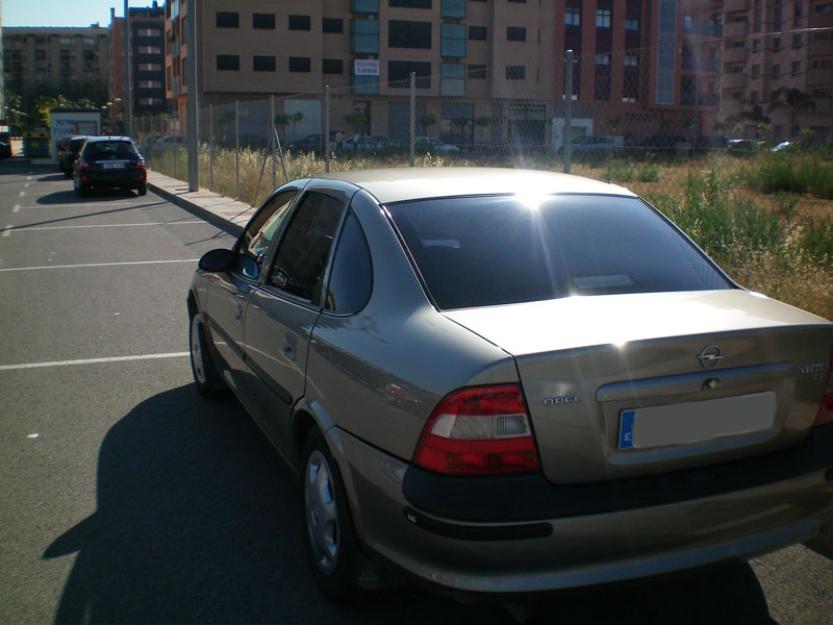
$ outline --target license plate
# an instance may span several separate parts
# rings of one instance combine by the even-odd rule
[[[102,169],[124,169],[126,163],[120,162],[106,162],[102,164]]]
[[[702,401],[624,410],[620,412],[619,449],[638,449],[703,442],[725,437],[736,436],[768,430],[774,426],[776,411],[776,398],[773,391]]]

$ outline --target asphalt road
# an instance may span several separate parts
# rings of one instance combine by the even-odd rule
[[[232,244],[229,236],[154,195],[104,194],[79,201],[62,175],[13,163],[0,164],[0,557],[0,624],[195,625],[342,623],[391,624],[513,623],[522,612],[538,623],[601,624],[765,623],[833,625],[833,549],[821,545],[792,547],[751,562],[737,562],[681,575],[526,598],[517,606],[459,603],[412,586],[365,598],[351,607],[335,607],[319,596],[303,561],[298,489],[264,439],[235,401],[207,402],[193,391],[187,357],[187,319],[184,299],[196,259],[207,250]]]

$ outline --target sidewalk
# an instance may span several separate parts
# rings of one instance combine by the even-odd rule
[[[232,234],[239,235],[245,225],[254,213],[255,208],[246,203],[232,199],[211,191],[204,189],[194,192],[188,192],[188,183],[161,174],[152,170],[147,171],[147,180],[149,189],[161,197],[187,210],[195,215]]]

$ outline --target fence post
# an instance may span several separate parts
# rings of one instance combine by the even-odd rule
[[[572,143],[572,106],[573,84],[574,62],[574,54],[573,50],[566,50],[566,57],[565,80],[565,108],[563,138],[564,173],[570,173],[571,169]]]
[[[275,136],[275,128],[276,108],[275,97],[273,93],[270,97],[270,118],[268,128],[270,135],[268,145],[271,146],[271,165],[272,187],[273,191],[276,187],[276,148],[274,136]]]
[[[324,102],[324,139],[325,161],[325,169],[326,173],[330,173],[330,141],[329,137],[330,131],[330,89],[329,85],[325,85]]]
[[[240,199],[240,144],[239,121],[239,100],[235,100],[235,178],[235,199]]]
[[[415,72],[410,72],[410,96],[409,119],[409,159],[410,167],[415,167],[415,138],[416,116],[416,77]]]
[[[214,190],[214,121],[213,104],[209,104],[208,111],[208,119],[209,127],[208,131],[209,137],[209,188]]]

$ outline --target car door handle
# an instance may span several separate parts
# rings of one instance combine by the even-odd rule
[[[295,359],[297,340],[295,336],[291,334],[287,334],[285,338],[285,342],[281,350],[285,357],[291,360]]]
[[[239,322],[242,318],[243,312],[243,306],[239,304],[238,304],[235,311],[235,320]]]

